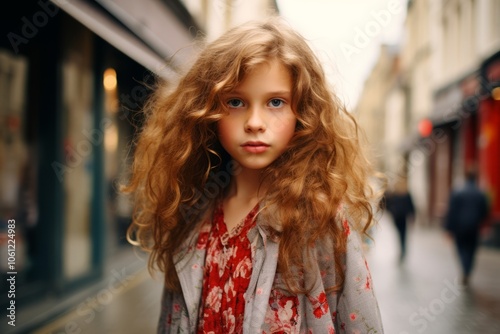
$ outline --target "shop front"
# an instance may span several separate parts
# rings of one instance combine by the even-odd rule
[[[438,90],[434,97],[434,111],[430,119],[432,123],[432,131],[428,138],[423,138],[421,142],[426,142],[433,148],[428,150],[429,154],[429,218],[437,224],[442,223],[447,211],[449,198],[452,189],[454,176],[462,167],[463,163],[463,159],[459,153],[462,149],[463,144],[460,137],[463,120],[459,118],[457,111],[460,109],[463,95],[458,82]]]
[[[452,189],[463,184],[466,170],[473,169],[477,171],[479,186],[487,192],[490,202],[491,215],[485,233],[485,243],[500,246],[500,131],[500,64],[500,51],[484,61],[479,70],[466,76],[460,80],[441,89],[436,93],[434,99],[435,111],[431,117],[432,125],[432,137],[439,138],[432,141],[435,148],[430,151],[430,175],[429,212],[431,219],[442,222],[447,210],[449,196]],[[421,142],[427,140],[421,137]]]
[[[0,324],[0,333],[30,332],[39,324],[78,303],[78,293],[100,282],[106,274],[106,264],[131,247],[125,240],[125,230],[130,222],[130,204],[118,194],[118,186],[129,165],[133,150],[131,144],[142,120],[139,112],[150,91],[147,87],[159,76],[168,77],[172,72],[159,55],[110,15],[97,6],[91,7],[87,1],[66,1],[60,3],[71,7],[64,10],[47,1],[20,1],[9,4],[9,11],[2,11],[0,23],[6,37],[0,41],[0,263],[2,282],[15,275],[15,285],[2,284],[0,305],[4,310],[15,301],[15,327],[4,321]],[[95,21],[88,21],[84,11],[98,10],[90,15]],[[12,285],[16,292],[4,299]],[[15,246],[15,254],[9,247],[9,239]]]
[[[478,149],[480,174],[480,184],[487,192],[490,200],[491,212],[490,223],[491,221],[491,242],[500,247],[500,131],[500,52],[498,52],[483,62],[480,71],[480,79],[482,83],[480,94],[478,128],[479,128]]]

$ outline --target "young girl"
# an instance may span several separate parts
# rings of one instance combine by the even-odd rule
[[[372,192],[367,184],[371,171],[361,152],[354,120],[328,88],[320,63],[301,36],[275,18],[264,22],[249,23],[231,30],[203,50],[194,64],[173,90],[159,89],[149,104],[146,121],[137,143],[131,180],[126,190],[135,194],[135,213],[129,236],[138,244],[151,251],[150,267],[157,267],[165,273],[165,286],[158,333],[383,333],[382,325],[369,271],[363,256],[358,231],[365,232],[372,222]]]

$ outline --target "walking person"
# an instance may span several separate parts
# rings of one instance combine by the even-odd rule
[[[466,182],[463,187],[453,191],[450,197],[448,212],[446,218],[445,227],[454,239],[458,253],[462,269],[463,276],[462,281],[463,285],[468,285],[470,276],[473,268],[475,256],[479,244],[480,228],[485,221],[488,215],[488,201],[486,195],[476,184],[477,174],[472,170],[466,171]]]
[[[394,190],[386,194],[385,198],[387,211],[391,214],[395,226],[398,233],[400,248],[400,255],[399,259],[402,263],[406,256],[406,252],[407,248],[406,244],[407,236],[407,226],[409,218],[414,220],[415,210],[412,198],[407,189],[406,179],[401,178],[397,182]]]
[[[152,252],[150,263],[165,272],[165,284],[158,333],[383,333],[379,310],[373,289],[370,273],[362,252],[360,237],[373,223],[372,204],[378,197],[366,185],[373,172],[362,152],[357,135],[358,127],[355,120],[329,89],[322,67],[304,39],[279,19],[274,18],[266,21],[249,23],[231,30],[207,46],[177,86],[168,91],[161,88],[150,103],[144,128],[138,140],[131,179],[126,190],[135,194],[136,208],[128,238]]]

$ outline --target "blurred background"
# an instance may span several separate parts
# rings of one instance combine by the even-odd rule
[[[279,14],[306,37],[324,65],[333,88],[360,123],[366,135],[364,145],[376,167],[387,175],[387,192],[403,189],[412,197],[413,209],[407,232],[406,255],[403,260],[393,216],[383,211],[366,245],[386,333],[500,333],[500,323],[500,43],[500,0],[248,0],[20,0],[2,4],[0,54],[0,207],[1,333],[154,333],[159,312],[161,277],[151,278],[145,269],[148,255],[134,249],[125,241],[125,231],[130,222],[131,204],[116,192],[133,155],[132,142],[143,121],[140,111],[157,77],[173,82],[196,55],[195,40],[204,37],[212,41],[229,28],[252,19]],[[443,226],[452,190],[464,183],[465,171],[472,168],[477,171],[479,187],[487,194],[490,207],[488,219],[480,231],[481,244],[469,286],[460,286],[461,270],[452,240],[446,237]],[[8,239],[15,234],[15,260],[9,257]],[[15,301],[15,323],[7,309]],[[11,272],[15,272],[15,286],[10,285]]]

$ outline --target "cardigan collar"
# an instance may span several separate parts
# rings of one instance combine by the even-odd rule
[[[203,271],[206,254],[206,246],[211,228],[211,220],[207,219],[196,227],[186,240],[181,245],[178,251],[173,255],[173,259],[181,287],[188,314],[189,323],[191,331],[195,332],[197,327],[198,314],[202,291],[203,281]],[[249,298],[256,299],[269,298],[269,296],[255,295],[255,291],[257,287],[262,288],[262,291],[269,291],[274,280],[260,277],[260,273],[263,267],[269,272],[275,272],[277,266],[278,252],[278,245],[277,241],[270,237],[266,222],[258,214],[256,227],[249,230],[247,236],[251,243],[255,248],[255,255],[252,261],[252,273],[248,291],[250,292]],[[261,322],[264,315],[262,312],[256,311],[251,307],[245,308],[245,327]],[[207,237],[202,237],[205,232]]]

